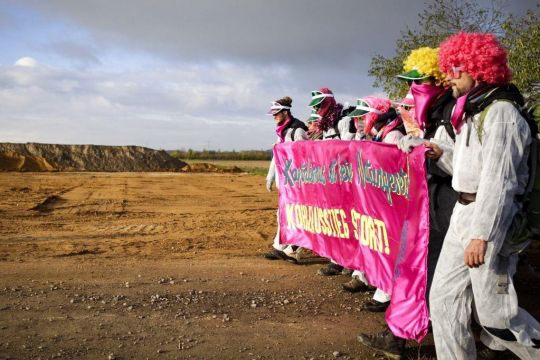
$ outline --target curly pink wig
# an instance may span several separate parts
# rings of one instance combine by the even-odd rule
[[[366,96],[361,99],[368,103],[371,108],[378,110],[381,114],[388,112],[392,104],[390,100],[388,99],[371,96]],[[380,114],[374,112],[370,112],[362,116],[365,122],[364,132],[367,134],[371,134],[371,130],[376,123],[378,119]]]
[[[442,72],[446,74],[452,71],[452,66],[459,67],[477,81],[495,85],[504,85],[511,81],[512,73],[508,65],[507,52],[493,34],[483,33],[469,33],[461,32],[451,36],[441,43],[439,53],[439,66]]]

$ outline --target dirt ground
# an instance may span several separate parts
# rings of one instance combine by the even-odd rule
[[[348,294],[340,290],[340,284],[349,280],[344,276],[325,278],[315,275],[320,264],[300,265],[265,260],[260,256],[269,246],[275,232],[277,193],[266,193],[262,176],[234,174],[129,173],[0,173],[0,358],[5,359],[187,359],[380,359],[384,358],[357,343],[356,336],[359,332],[374,333],[382,329],[385,315],[362,312],[358,306],[372,294]],[[522,305],[540,319],[537,280],[523,284]],[[408,359],[433,359],[435,354],[429,334],[422,346],[408,341]],[[536,248],[532,258],[538,260]]]

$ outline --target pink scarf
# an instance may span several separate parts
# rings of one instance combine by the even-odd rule
[[[326,131],[334,126],[341,118],[342,111],[343,109],[343,105],[337,103],[334,97],[326,97],[322,102],[320,107],[316,113],[321,116],[321,120],[319,122],[319,127],[322,131]],[[320,92],[324,94],[332,94],[331,90],[327,88],[320,88]]]
[[[397,118],[393,120],[382,129],[382,133],[380,137],[382,141],[385,138],[388,133],[395,129],[400,125],[402,124],[402,120],[401,117],[398,116]]]
[[[276,132],[279,138],[280,138],[280,142],[283,143],[284,141],[285,135],[285,131],[288,126],[292,123],[292,116],[289,114],[288,113],[287,119],[281,124],[276,126]]]
[[[417,121],[421,129],[424,130],[426,126],[425,125],[427,122],[427,114],[430,107],[440,94],[444,92],[444,88],[426,83],[427,84],[417,84],[413,82],[410,89],[411,93],[412,93],[415,105],[415,112]]]
[[[468,95],[468,93],[465,94],[457,98],[456,103],[456,104],[452,113],[451,120],[451,122],[457,134],[459,134],[463,123],[465,107],[467,101]]]

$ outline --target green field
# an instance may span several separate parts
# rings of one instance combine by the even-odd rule
[[[213,164],[220,167],[230,167],[235,166],[241,169],[246,172],[258,175],[266,175],[270,162],[265,160],[182,160],[189,164],[198,163],[206,163]]]

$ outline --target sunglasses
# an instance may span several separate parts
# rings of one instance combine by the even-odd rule
[[[451,71],[447,73],[448,78],[452,80],[453,79],[458,79],[460,78],[463,71],[462,67],[460,66],[452,66]]]

